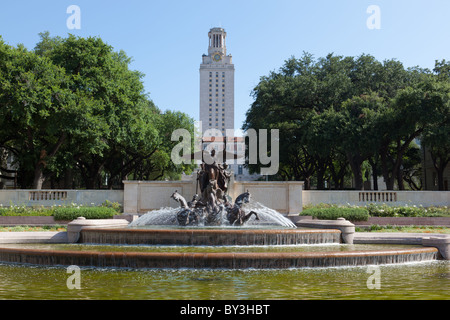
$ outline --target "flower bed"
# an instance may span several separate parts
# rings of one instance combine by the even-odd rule
[[[389,225],[410,226],[414,225],[445,226],[450,226],[450,208],[446,207],[438,207],[406,206],[391,206],[370,204],[364,207],[331,205],[327,204],[323,204],[309,208],[305,208],[300,214],[300,216],[310,216],[317,219],[325,219],[332,220],[341,217],[350,221],[357,226],[378,225]],[[359,209],[357,211],[351,209]]]
[[[80,206],[73,204],[66,206],[38,207],[14,206],[0,208],[0,225],[46,225],[65,224],[79,217],[84,217],[87,219],[111,219],[120,214],[119,208],[110,202],[106,202],[101,206]]]

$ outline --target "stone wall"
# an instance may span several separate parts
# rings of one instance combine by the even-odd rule
[[[124,190],[22,190],[16,189],[18,190],[0,190],[0,206],[7,207],[12,205],[27,206],[43,206],[48,207],[54,205],[67,205],[72,204],[94,206],[100,205],[106,200],[123,204]]]
[[[124,181],[125,186],[124,197],[124,213],[143,213],[165,207],[176,207],[180,205],[169,197],[177,190],[189,202],[195,194],[200,193],[194,181]],[[251,193],[252,199],[261,203],[284,214],[298,214],[302,209],[302,192],[303,182],[237,182],[231,181],[229,187],[228,193],[233,200],[239,195],[247,190]]]
[[[231,181],[229,186],[229,195],[234,199],[240,194],[249,190],[254,200],[259,202],[286,215],[297,215],[306,206],[315,205],[324,203],[335,204],[346,204],[362,206],[372,203],[383,204],[395,206],[403,205],[430,206],[450,206],[450,191],[333,191],[303,190],[303,182]],[[124,206],[124,212],[130,214],[143,213],[159,209],[163,207],[176,207],[180,205],[170,198],[173,192],[177,191],[190,201],[195,194],[200,192],[197,188],[195,179],[185,181],[124,181],[125,190],[0,190],[0,206],[6,207],[11,205],[40,206],[65,205],[73,203],[79,205],[100,205],[106,200],[119,203]]]
[[[337,191],[315,190],[304,190],[302,193],[303,206],[317,205],[325,203],[328,204],[344,204],[363,206],[370,203],[392,205],[390,206],[408,205],[425,206],[423,207],[436,206],[450,206],[450,191]]]

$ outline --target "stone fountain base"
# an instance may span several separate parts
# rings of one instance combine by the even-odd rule
[[[419,261],[429,261],[436,260],[437,248],[419,248],[373,251],[333,252],[297,252],[229,253],[168,253],[154,252],[150,253],[134,252],[121,252],[63,251],[11,248],[0,248],[0,261],[14,263],[45,265],[77,266],[127,268],[171,268],[218,269],[244,269],[253,268],[258,269],[281,268],[323,267],[354,266],[399,263]]]

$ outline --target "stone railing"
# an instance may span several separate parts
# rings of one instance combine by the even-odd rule
[[[395,192],[383,191],[379,192],[375,191],[366,191],[364,192],[359,192],[359,201],[362,202],[396,202],[397,200],[397,193]]]
[[[100,205],[107,200],[123,205],[123,190],[25,190],[15,189],[13,190],[0,190],[0,205],[5,207],[13,205],[28,206],[41,206],[48,207],[54,205],[67,205],[72,204],[94,206]]]
[[[62,191],[58,190],[56,191],[29,191],[29,195],[28,200],[31,201],[66,201],[67,199],[67,191]]]
[[[363,206],[372,203],[385,204],[391,206],[395,206],[412,205],[428,207],[431,206],[450,206],[450,191],[366,191],[312,190],[303,190],[302,195],[303,206],[312,206],[322,204],[361,205]]]

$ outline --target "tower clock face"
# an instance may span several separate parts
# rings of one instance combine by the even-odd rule
[[[213,60],[217,62],[219,62],[222,58],[221,54],[219,53],[214,53],[213,56]]]

